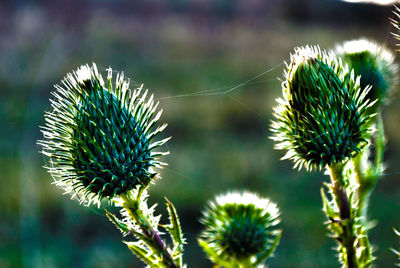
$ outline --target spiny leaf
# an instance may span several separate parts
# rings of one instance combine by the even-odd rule
[[[211,247],[210,247],[209,243],[201,239],[198,239],[198,243],[202,248],[211,261],[216,264],[223,267],[230,267],[230,265],[231,263],[227,260],[223,258],[225,256],[223,255],[218,255],[218,253]]]
[[[147,251],[146,249],[142,247],[136,242],[131,242],[123,241],[133,253],[145,263],[151,267],[152,268],[156,268],[160,267],[159,261],[155,256],[148,252]]]
[[[332,219],[335,219],[338,215],[331,206],[329,201],[326,196],[325,191],[322,187],[321,190],[321,194],[323,205],[323,210],[328,217]]]
[[[172,255],[178,257],[180,261],[181,262],[182,262],[181,255],[182,257],[183,249],[183,245],[185,242],[182,232],[179,219],[175,208],[173,204],[165,197],[167,208],[169,215],[170,225],[164,227],[167,229],[170,234],[174,244],[174,247]]]
[[[129,234],[133,230],[130,230],[127,224],[117,218],[116,216],[105,209],[106,214],[109,220],[114,223],[114,224],[123,234],[123,236],[125,236]]]

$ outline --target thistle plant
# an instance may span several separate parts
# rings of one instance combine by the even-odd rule
[[[266,198],[261,198],[255,194],[248,192],[231,192],[226,194],[218,196],[214,200],[209,202],[207,207],[203,212],[203,216],[201,221],[204,225],[204,229],[201,234],[199,240],[200,245],[212,262],[221,267],[256,267],[263,264],[264,261],[273,254],[280,240],[281,232],[277,226],[280,221],[278,208],[275,203]]]
[[[285,73],[285,80],[282,84],[283,92],[283,99],[278,100],[278,105],[274,111],[275,119],[272,124],[271,128],[274,134],[273,138],[277,143],[276,148],[288,150],[284,158],[293,160],[296,167],[310,169],[326,169],[332,181],[326,184],[330,198],[326,197],[325,190],[321,190],[324,211],[328,220],[327,225],[332,237],[336,239],[338,243],[337,249],[340,261],[344,267],[369,267],[374,259],[367,235],[368,228],[360,218],[359,200],[355,190],[359,187],[354,182],[348,169],[345,169],[347,163],[365,149],[372,131],[371,123],[375,115],[368,112],[378,102],[367,98],[371,85],[364,88],[360,87],[360,76],[356,77],[353,70],[349,70],[348,66],[334,53],[321,50],[317,47],[301,47],[295,49]]]
[[[347,63],[350,69],[354,70],[356,76],[360,76],[360,84],[361,88],[371,87],[366,97],[368,99],[377,101],[372,107],[370,113],[377,113],[382,103],[387,103],[390,94],[396,83],[397,66],[394,62],[395,57],[391,51],[384,46],[370,40],[364,39],[345,41],[343,44],[337,46],[335,50],[336,54],[343,59],[344,62]]]
[[[277,142],[276,148],[288,150],[284,158],[294,160],[295,167],[304,167],[308,170],[315,168],[331,167],[344,162],[362,150],[367,143],[366,138],[370,131],[368,124],[372,116],[365,113],[370,106],[370,101],[365,98],[368,90],[360,90],[359,82],[343,63],[332,52],[322,51],[317,47],[307,47],[296,48],[285,73],[285,80],[282,84],[283,94],[283,99],[278,99],[279,104],[274,110],[274,115],[276,119],[272,124],[271,128],[275,136],[271,138]]]
[[[310,170],[325,170],[330,179],[321,190],[323,208],[330,236],[336,240],[339,260],[343,267],[370,267],[375,259],[368,237],[372,225],[367,217],[369,198],[382,172],[385,141],[382,117],[382,108],[396,82],[397,69],[393,54],[387,49],[371,41],[363,39],[344,43],[336,48],[335,52],[308,46],[296,48],[286,68],[282,85],[282,96],[274,110],[274,119],[271,126],[275,148],[287,151],[283,159],[293,160],[294,168]],[[96,204],[100,207],[103,200],[122,209],[119,217],[105,209],[106,216],[121,232],[124,237],[132,236],[134,241],[124,241],[128,248],[149,267],[183,267],[183,247],[185,242],[176,210],[172,203],[166,198],[166,205],[169,216],[169,224],[160,224],[161,216],[154,214],[156,204],[150,207],[147,203],[148,187],[160,177],[158,170],[165,164],[158,159],[169,152],[159,151],[169,138],[158,139],[167,124],[158,124],[162,111],[157,111],[158,105],[142,86],[131,91],[128,79],[120,72],[113,80],[113,71],[109,67],[105,81],[94,64],[82,66],[65,77],[52,93],[51,110],[45,113],[45,124],[42,128],[43,139],[38,143],[47,159],[46,168],[53,177],[55,184],[85,205]],[[249,192],[232,192],[219,196],[209,202],[201,218],[204,228],[197,241],[215,266],[245,268],[262,267],[267,258],[272,256],[281,239],[280,215],[277,205],[268,199]],[[162,236],[164,231],[171,237],[168,241]],[[396,27],[400,28],[398,22],[393,20]]]
[[[132,91],[129,87],[129,80],[125,79],[123,73],[117,73],[114,83],[112,68],[108,69],[106,82],[99,73],[95,64],[91,66],[85,65],[66,76],[60,85],[56,85],[51,102],[51,111],[45,113],[46,124],[42,128],[44,139],[37,143],[43,147],[41,153],[47,157],[47,168],[58,186],[87,205],[94,203],[100,206],[103,199],[121,209],[121,218],[106,210],[107,217],[122,233],[124,237],[133,236],[135,241],[123,241],[132,252],[150,267],[183,267],[182,255],[185,242],[176,210],[172,203],[166,199],[166,204],[169,217],[169,224],[159,225],[160,216],[154,215],[155,205],[149,208],[147,204],[147,188],[159,175],[156,170],[164,164],[158,158],[168,153],[156,151],[170,138],[156,140],[167,124],[156,126],[161,114],[153,100],[153,96],[147,97],[147,90],[142,94],[142,86]],[[261,263],[274,252],[280,238],[280,231],[275,227],[279,222],[279,211],[274,203],[250,193],[233,193],[219,197],[209,207],[204,215],[203,222],[208,226],[199,241],[202,247],[217,264],[229,267],[254,267]],[[170,235],[171,247],[164,241],[159,230],[160,225]],[[218,229],[220,222],[225,229]]]
[[[371,100],[376,100],[375,104],[371,107],[368,113],[377,115],[370,122],[376,130],[369,139],[370,143],[362,152],[352,159],[351,166],[347,168],[353,171],[356,181],[359,186],[357,190],[358,196],[358,204],[362,218],[366,221],[368,206],[368,200],[383,170],[383,156],[385,148],[385,142],[384,129],[382,117],[382,105],[387,103],[392,90],[396,84],[398,67],[394,62],[395,57],[391,51],[373,41],[365,39],[361,39],[344,42],[343,44],[336,47],[336,52],[354,71],[356,76],[360,76],[360,84],[362,89],[370,85],[370,89],[366,97]],[[370,147],[373,149],[374,154],[372,157]]]
[[[154,207],[148,208],[146,202],[148,185],[159,176],[155,169],[164,165],[157,158],[168,153],[155,151],[169,139],[155,140],[167,125],[156,126],[161,114],[153,100],[153,96],[147,97],[147,91],[142,93],[142,86],[132,91],[129,87],[129,80],[125,79],[123,73],[118,73],[114,83],[112,68],[108,69],[106,82],[99,73],[95,64],[91,66],[84,65],[74,72],[67,75],[60,85],[56,85],[51,102],[51,111],[45,113],[46,124],[42,129],[44,139],[38,142],[42,147],[42,152],[48,159],[46,167],[55,180],[56,184],[85,204],[97,203],[100,207],[101,200],[106,199],[111,203],[121,207],[122,220],[107,211],[107,217],[126,235],[133,235],[138,240],[133,242],[125,242],[131,251],[151,267],[182,267],[183,239],[178,217],[175,209],[171,202],[167,201],[167,206],[171,221],[165,228],[172,238],[173,247],[169,248],[160,235],[158,228],[159,216],[153,216]]]

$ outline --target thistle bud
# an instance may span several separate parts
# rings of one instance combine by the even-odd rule
[[[79,197],[81,201],[89,204],[93,201],[99,203],[102,198],[110,199],[133,189],[147,186],[156,175],[153,168],[162,165],[156,158],[166,153],[154,152],[154,149],[165,143],[167,139],[154,142],[153,138],[165,128],[165,124],[155,129],[156,124],[161,114],[161,110],[154,116],[157,106],[153,101],[153,95],[146,100],[147,92],[141,93],[142,87],[132,91],[129,88],[129,80],[125,79],[123,73],[118,73],[114,85],[112,79],[113,71],[109,67],[106,83],[98,72],[97,68],[94,63],[91,67],[83,65],[78,70],[67,75],[60,85],[56,85],[51,102],[51,111],[45,113],[45,125],[42,129],[44,139],[38,142],[42,147],[42,153],[48,157],[47,168],[54,178],[57,185]]]
[[[283,159],[292,159],[295,163],[295,168],[304,166],[308,169],[319,168],[341,162],[355,155],[367,143],[366,136],[369,132],[368,123],[371,119],[371,115],[367,115],[366,111],[371,104],[365,97],[369,88],[361,90],[359,83],[359,79],[355,79],[353,73],[349,73],[347,66],[342,64],[340,60],[331,52],[322,51],[317,47],[306,47],[296,48],[285,73],[285,79],[282,84],[283,94],[283,99],[278,99],[278,105],[274,110],[275,119],[272,123],[271,129],[275,136],[271,138],[277,142],[276,148],[288,150]]]
[[[360,87],[363,89],[370,85],[371,88],[366,97],[368,99],[373,100],[377,100],[375,104],[369,109],[368,113],[376,113],[381,103],[386,101],[391,90],[395,84],[397,70],[397,66],[394,62],[395,57],[392,52],[377,43],[364,39],[362,39],[344,42],[342,45],[336,47],[337,55],[341,57],[348,65],[350,69],[353,69],[356,76],[361,76],[360,81]]]
[[[265,198],[261,198],[254,194],[247,192],[234,192],[219,196],[213,201],[209,202],[208,206],[204,212],[201,221],[205,227],[200,236],[199,242],[203,249],[214,263],[226,267],[237,267],[232,264],[245,263],[253,265],[259,264],[272,254],[279,242],[281,231],[277,229],[277,225],[280,221],[279,216],[279,211],[276,204]]]

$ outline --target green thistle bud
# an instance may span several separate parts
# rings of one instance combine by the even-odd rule
[[[372,104],[364,98],[369,89],[361,90],[358,79],[354,79],[353,73],[349,73],[346,65],[342,65],[340,60],[331,52],[322,51],[317,47],[307,47],[295,48],[295,53],[291,55],[291,62],[287,67],[285,74],[285,80],[282,84],[283,92],[283,99],[278,99],[278,105],[274,110],[274,120],[270,129],[275,133],[272,139],[278,142],[275,148],[289,150],[283,159],[292,159],[295,163],[295,168],[304,166],[308,169],[322,167],[343,161],[359,152],[367,142],[365,138],[369,131],[368,126],[371,116],[366,115],[366,109]]]
[[[81,201],[89,204],[93,201],[99,203],[102,198],[112,198],[135,188],[146,186],[156,174],[152,168],[159,167],[162,163],[157,160],[157,156],[167,154],[153,151],[169,139],[153,142],[153,138],[165,128],[166,124],[154,129],[155,125],[160,117],[161,110],[154,116],[157,106],[153,101],[153,96],[146,100],[147,91],[141,96],[141,87],[133,91],[129,90],[129,80],[124,79],[123,73],[118,73],[114,86],[112,80],[112,71],[109,67],[106,84],[98,72],[95,64],[90,67],[86,65],[82,66],[76,71],[67,75],[60,85],[55,86],[56,90],[51,94],[55,97],[51,102],[51,111],[45,114],[46,123],[42,130],[45,139],[38,142],[43,148],[42,153],[48,157],[47,168],[55,179],[57,185],[79,197]]]
[[[391,90],[395,85],[396,80],[397,66],[394,62],[395,56],[386,48],[374,42],[364,39],[360,39],[346,42],[336,48],[337,54],[348,64],[349,68],[354,70],[356,76],[361,76],[360,81],[360,87],[365,88],[370,85],[372,87],[365,98],[378,101],[370,108],[369,113],[376,113],[381,103],[385,101]]]
[[[233,192],[219,196],[213,201],[209,202],[208,206],[204,212],[201,222],[206,226],[200,236],[199,243],[213,262],[224,267],[234,267],[233,264],[245,264],[253,266],[259,264],[272,254],[279,242],[281,231],[275,228],[280,221],[279,216],[279,211],[276,205],[268,199],[258,197],[257,195],[247,192],[240,193]]]

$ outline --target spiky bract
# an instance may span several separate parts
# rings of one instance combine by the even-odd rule
[[[398,42],[399,41],[400,41],[400,33],[399,35],[400,29],[400,9],[399,7],[395,5],[394,8],[393,14],[395,15],[395,18],[390,18],[390,20],[392,24],[396,29],[396,32],[392,32],[392,34]],[[399,47],[400,45],[399,43],[397,43],[396,46]],[[396,52],[400,51],[399,49],[397,49]]]
[[[394,54],[387,49],[385,47],[367,39],[359,39],[345,42],[336,48],[337,55],[339,56],[348,64],[349,68],[354,70],[356,76],[361,76],[360,81],[360,87],[365,88],[370,85],[372,87],[365,98],[372,100],[377,100],[375,104],[370,109],[369,113],[375,113],[382,102],[386,100],[388,95],[395,84],[397,70],[397,66],[394,62],[395,58]]]
[[[354,79],[354,75],[348,71],[347,66],[342,64],[340,60],[331,52],[322,51],[317,47],[306,47],[297,47],[285,72],[285,79],[282,84],[283,92],[283,99],[278,99],[278,105],[274,110],[275,121],[272,122],[273,140],[277,141],[276,148],[288,150],[283,159],[292,159],[295,163],[295,168],[304,166],[308,169],[322,167],[343,161],[360,151],[367,142],[365,138],[369,131],[367,125],[372,115],[366,115],[366,111],[371,104],[365,97],[369,89],[361,90],[358,79]]]
[[[279,216],[279,211],[276,204],[265,198],[261,198],[252,193],[246,192],[241,193],[237,192],[234,192],[219,196],[213,201],[209,202],[208,206],[204,212],[201,221],[205,227],[200,236],[200,244],[214,263],[225,266],[233,260],[240,262],[244,260],[254,263],[256,262],[260,263],[273,252],[279,241],[280,234],[280,230],[277,229],[277,225],[280,221]]]
[[[392,248],[391,251],[395,254],[396,254],[398,261],[400,260],[400,251],[398,250],[396,250]],[[400,237],[400,232],[398,230],[394,229],[394,231],[397,237]],[[396,263],[396,266],[399,267],[400,267],[400,262]]]
[[[150,207],[149,208],[147,204],[148,194],[147,190],[145,190],[139,194],[137,189],[134,189],[124,194],[126,195],[114,199],[114,206],[122,208],[120,212],[122,216],[121,223],[123,223],[128,231],[121,229],[120,230],[124,236],[128,235],[131,231],[141,233],[141,227],[138,223],[134,221],[130,215],[128,210],[124,206],[129,199],[128,203],[132,201],[135,205],[127,204],[133,207],[138,205],[137,210],[140,210],[143,215],[145,215],[150,225],[154,230],[158,231],[159,223],[162,215],[155,215],[155,211],[157,203]]]
[[[112,198],[135,188],[147,185],[156,174],[152,167],[159,167],[162,163],[158,161],[157,157],[166,153],[154,152],[155,148],[165,143],[167,139],[153,142],[153,138],[165,128],[165,124],[155,129],[156,124],[161,114],[161,110],[154,116],[157,106],[153,101],[153,96],[146,100],[147,90],[142,96],[141,87],[132,91],[129,88],[129,80],[125,79],[123,73],[118,73],[114,85],[112,81],[113,71],[109,67],[106,84],[94,63],[91,67],[83,65],[78,70],[67,75],[60,85],[55,86],[56,90],[52,93],[54,97],[51,101],[51,111],[45,114],[46,125],[42,129],[44,140],[38,142],[43,148],[42,153],[48,157],[47,167],[59,186],[79,197],[81,201],[98,202],[103,198]]]

